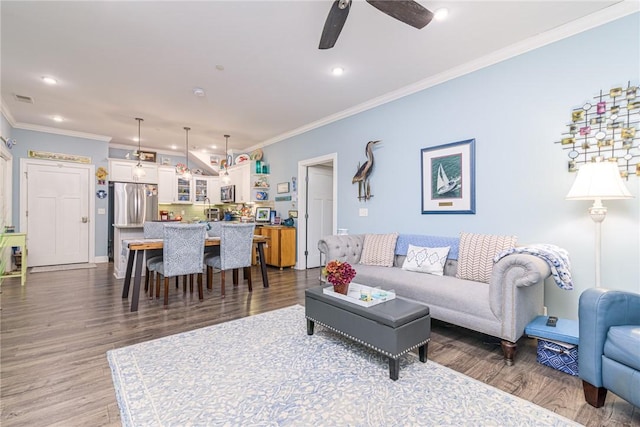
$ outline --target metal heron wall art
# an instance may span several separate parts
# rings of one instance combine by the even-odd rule
[[[374,141],[369,141],[366,145],[365,149],[367,160],[362,165],[358,164],[358,169],[352,180],[352,183],[358,183],[358,200],[368,200],[372,197],[369,180],[369,176],[373,170],[374,162],[374,158],[372,150],[374,145],[381,141],[379,139]]]

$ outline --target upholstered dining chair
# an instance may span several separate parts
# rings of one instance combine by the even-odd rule
[[[162,249],[145,250],[146,265],[145,276],[145,291],[149,291],[149,297],[153,299],[153,278],[149,267],[154,264],[162,261]],[[167,223],[146,221],[143,225],[143,237],[146,239],[162,239],[164,236],[164,225]],[[149,284],[151,281],[151,288],[149,288]]]
[[[169,278],[184,275],[198,274],[198,288],[199,300],[203,299],[202,275],[203,267],[205,234],[206,230],[205,224],[166,224],[164,228],[163,255],[163,262],[150,265],[150,269],[155,271],[164,278],[164,309],[168,308]]]
[[[212,269],[216,269],[220,270],[221,284],[221,294],[224,299],[225,295],[225,270],[233,270],[233,284],[238,285],[238,269],[243,268],[245,277],[248,281],[248,290],[252,292],[251,265],[255,224],[251,223],[241,224],[226,224],[222,223],[220,227],[220,251],[219,255],[207,255],[205,258],[205,263],[207,267],[207,288],[212,289]]]

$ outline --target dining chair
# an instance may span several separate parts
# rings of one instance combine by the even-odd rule
[[[154,264],[150,268],[158,273],[164,278],[164,308],[168,309],[169,278],[184,275],[198,274],[198,289],[199,299],[203,301],[203,294],[202,279],[204,252],[205,234],[206,224],[168,224],[164,226],[163,241],[163,262]],[[185,294],[186,292],[186,281],[185,283]]]
[[[149,291],[149,297],[153,299],[153,273],[151,273],[149,266],[162,261],[162,249],[153,249],[145,251],[146,264],[145,277],[145,291]],[[148,221],[143,224],[143,237],[146,239],[159,239],[163,238],[164,227],[165,223]],[[151,282],[151,288],[148,287]]]
[[[207,224],[207,237],[221,237],[221,229],[223,222],[219,221],[209,221]],[[220,251],[220,246],[211,246],[205,247],[205,258],[218,255],[219,257]],[[213,272],[212,269],[207,268],[207,288],[212,290],[212,278],[211,276]]]
[[[252,255],[255,224],[251,223],[241,224],[222,224],[220,227],[220,251],[219,255],[207,255],[204,261],[207,267],[207,288],[212,289],[212,268],[220,270],[221,284],[221,294],[224,299],[225,296],[225,271],[233,269],[233,282],[234,286],[238,284],[238,269],[243,268],[245,277],[248,281],[248,288],[250,292],[252,291],[251,268]]]

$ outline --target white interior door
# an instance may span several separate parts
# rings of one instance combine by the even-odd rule
[[[306,268],[314,268],[322,265],[317,244],[321,237],[332,234],[333,230],[333,167],[324,165],[316,165],[308,167],[308,179],[307,194],[308,206],[307,237],[308,241],[307,252],[308,252]]]
[[[26,205],[27,227],[27,235],[29,251],[28,258],[29,266],[51,265],[89,262],[89,177],[90,167],[86,165],[57,162],[28,162],[26,166],[27,200]]]

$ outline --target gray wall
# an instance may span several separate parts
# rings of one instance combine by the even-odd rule
[[[567,249],[571,256],[575,289],[571,291],[560,290],[551,279],[545,285],[545,302],[551,314],[577,319],[577,298],[583,290],[594,286],[594,225],[587,212],[590,202],[566,201],[565,197],[576,175],[567,172],[567,153],[557,144],[571,119],[571,110],[582,105],[602,89],[640,83],[639,14],[635,14],[392,102],[264,148],[265,156],[270,162],[273,183],[287,181],[297,174],[297,161],[334,152],[338,153],[338,228],[348,228],[351,234],[397,232],[457,236],[461,231],[517,235],[520,243],[552,243]],[[476,139],[476,215],[421,215],[421,149],[472,138]],[[603,286],[640,292],[640,219],[638,177],[632,176],[626,184],[636,199],[604,202],[610,211],[603,225],[602,260]],[[374,139],[383,140],[375,150],[376,167],[371,179],[373,199],[365,203],[357,200],[357,185],[350,184],[358,163],[365,160],[365,142]],[[284,214],[290,207],[290,202],[277,202],[276,209]],[[368,217],[358,217],[359,207],[368,207]]]

